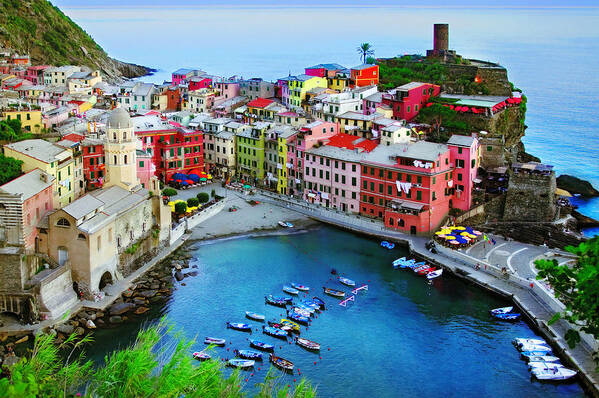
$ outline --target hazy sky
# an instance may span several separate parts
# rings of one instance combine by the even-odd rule
[[[198,6],[217,5],[222,6],[249,6],[260,5],[280,7],[289,6],[368,6],[366,2],[353,0],[243,0],[116,0],[87,0],[83,2],[79,0],[49,0],[54,4],[60,7],[78,8],[83,7],[111,7],[116,5],[123,6]],[[422,0],[417,2],[417,7],[526,7],[598,7],[598,0],[573,0],[569,1],[559,0],[459,0],[455,1],[439,0]],[[387,6],[392,5],[399,6],[416,7],[415,3],[410,1],[386,0],[377,0],[375,6]]]

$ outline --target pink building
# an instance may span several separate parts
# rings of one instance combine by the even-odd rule
[[[33,85],[43,85],[44,83],[44,78],[43,74],[45,69],[49,68],[49,66],[45,65],[39,65],[35,66],[31,66],[27,68],[27,73],[26,71],[25,79],[29,80]]]
[[[188,84],[188,89],[189,91],[193,91],[198,90],[204,88],[209,88],[212,86],[212,82],[213,82],[211,77],[201,76],[194,76],[189,79]]]
[[[325,145],[307,150],[304,156],[304,178],[305,182],[304,199],[309,202],[350,213],[358,213],[360,209],[360,178],[361,172],[360,163],[366,154],[374,149],[377,145],[376,141],[369,140],[346,134],[340,133],[330,138]]]
[[[339,64],[333,63],[329,64],[320,64],[312,66],[305,68],[305,74],[311,76],[330,78],[334,78],[338,72],[347,69]]]
[[[479,165],[479,143],[477,137],[469,136],[453,135],[447,143],[451,153],[451,160],[454,164],[453,185],[455,192],[451,202],[452,207],[466,211],[470,209],[472,205],[472,194],[473,186],[477,177],[477,172]]]
[[[0,187],[0,225],[4,225],[4,233],[8,245],[22,245],[29,250],[36,249],[38,232],[37,225],[46,214],[53,209],[53,193],[54,177],[39,169],[33,169],[27,173],[5,184]]]
[[[42,122],[45,128],[50,129],[58,126],[68,119],[70,110],[71,109],[65,106],[61,106],[46,112],[43,112],[42,117]]]
[[[220,81],[222,82],[217,82],[213,84],[214,89],[218,92],[219,95],[215,97],[214,102],[215,105],[219,105],[227,100],[235,97],[239,95],[240,90],[240,86],[238,82],[224,81]]]
[[[152,161],[152,155],[146,151],[140,150],[136,150],[137,172],[137,176],[142,186],[142,187],[146,188],[150,187],[150,180],[155,174],[156,168]]]
[[[180,68],[172,73],[172,85],[177,85],[186,83],[189,79],[195,76],[199,76],[205,74],[203,71],[195,69],[184,68]]]

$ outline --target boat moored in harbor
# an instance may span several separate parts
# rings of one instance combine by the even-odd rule
[[[338,290],[325,287],[323,287],[323,289],[324,293],[330,295],[334,297],[340,298],[344,298],[346,294],[344,291],[340,291]]]

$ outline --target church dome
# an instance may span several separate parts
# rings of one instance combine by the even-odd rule
[[[128,128],[132,127],[131,118],[126,110],[122,108],[115,108],[112,112],[108,119],[107,123],[107,127],[110,128],[117,129]]]

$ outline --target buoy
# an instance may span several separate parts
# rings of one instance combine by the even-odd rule
[[[251,373],[251,377],[252,376],[255,374]]]
[[[330,351],[330,348],[328,348],[328,351]]]
[[[296,382],[296,381],[295,377],[293,381]]]
[[[315,365],[318,363],[315,361],[314,364]]]
[[[229,348],[227,348],[227,351],[229,351]]]
[[[322,358],[323,357],[319,356],[319,359],[322,360]]]
[[[246,382],[249,380],[247,378],[243,380]]]

